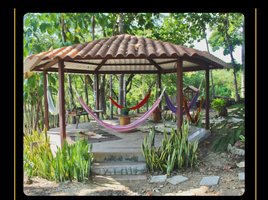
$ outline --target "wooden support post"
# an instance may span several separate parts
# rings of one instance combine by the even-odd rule
[[[159,97],[162,91],[161,90],[161,84],[162,86],[161,81],[161,73],[159,73],[158,76],[159,90]],[[159,104],[159,108],[161,111],[161,100]]]
[[[208,130],[209,128],[209,67],[207,67],[206,70],[206,115],[205,113],[206,117],[206,122],[205,129]]]
[[[99,110],[99,76],[97,73],[96,78],[96,101],[97,99],[96,104],[96,110]],[[97,115],[99,119],[99,112],[97,112]]]
[[[183,119],[183,98],[182,94],[183,86],[183,67],[182,60],[181,58],[177,58],[177,129],[180,130],[181,130],[181,127]]]
[[[47,80],[47,72],[48,71],[44,70],[43,75],[44,91],[44,98],[45,114],[45,125],[48,131],[49,129],[49,121],[48,110],[48,106],[47,91],[47,83],[48,85]]]
[[[60,120],[60,129],[61,143],[61,147],[63,147],[63,140],[66,139],[66,134],[65,117],[65,101],[64,96],[65,98],[64,91],[64,64],[63,60],[59,59],[58,61],[58,65],[59,83],[59,92],[60,110],[59,116]]]
[[[110,103],[110,119],[113,119],[113,104],[111,100]],[[112,75],[110,75],[110,97],[112,97]]]

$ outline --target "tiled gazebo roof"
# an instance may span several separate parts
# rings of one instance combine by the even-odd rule
[[[98,73],[100,74],[123,73],[170,73],[176,67],[177,57],[183,57],[183,71],[192,71],[203,70],[205,65],[212,69],[230,68],[232,67],[206,51],[201,51],[183,46],[142,37],[125,34],[123,34],[97,40],[54,49],[34,55],[27,56],[24,62],[24,72],[37,71],[58,72],[58,59],[63,59],[65,67],[65,73],[92,74]]]

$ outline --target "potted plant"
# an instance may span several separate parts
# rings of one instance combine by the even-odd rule
[[[227,109],[226,104],[227,106],[227,101],[225,99],[221,98],[217,99],[214,99],[211,104],[212,105],[212,109],[213,107],[219,115],[220,116],[227,116]]]
[[[121,109],[122,110],[122,114],[123,116],[127,116],[130,110],[130,109],[126,107]]]

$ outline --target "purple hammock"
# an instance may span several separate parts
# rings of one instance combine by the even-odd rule
[[[167,94],[164,92],[164,96],[167,106],[169,109],[170,110],[174,113],[177,114],[177,109],[171,102]],[[188,106],[190,111],[190,109],[191,109],[196,102],[198,98],[200,90],[199,90],[194,97]],[[184,109],[183,111],[183,115],[184,115],[186,114]]]
[[[162,93],[160,96],[154,104],[141,118],[130,124],[124,126],[112,125],[104,122],[97,117],[88,107],[84,102],[80,96],[79,95],[74,86],[73,87],[74,89],[80,102],[85,110],[101,125],[109,129],[111,129],[117,131],[128,131],[136,128],[144,123],[147,119],[153,112],[156,108],[160,102],[162,97],[163,93],[164,92],[166,87],[165,86]]]

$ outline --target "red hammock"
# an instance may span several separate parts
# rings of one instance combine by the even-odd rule
[[[150,96],[151,92],[151,90],[150,90],[146,97],[137,105],[133,107],[128,108],[131,110],[134,110],[139,108],[143,106],[148,100]],[[125,107],[121,106],[118,104],[108,95],[108,96],[114,105],[118,107],[120,109],[124,108]]]

